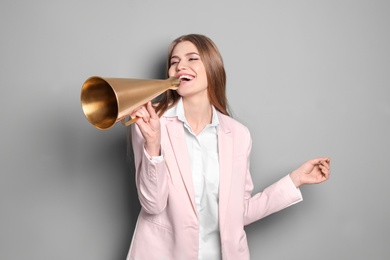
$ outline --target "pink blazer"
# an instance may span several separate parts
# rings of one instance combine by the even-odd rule
[[[144,152],[143,145],[144,141],[138,127],[134,123],[131,128],[136,174],[136,182],[141,208],[128,255],[126,260],[198,260],[198,218],[196,208],[189,156],[187,151],[183,124],[175,117],[168,117],[162,116],[160,120],[162,132],[162,149],[165,161],[158,163],[153,163]],[[220,167],[219,220],[222,256],[224,260],[250,260],[250,255],[244,226],[285,208],[302,200],[301,193],[293,184],[288,175],[284,177],[261,192],[252,196],[253,185],[250,173],[249,160],[252,142],[250,134],[247,128],[232,118],[218,112],[218,117],[220,124],[218,132],[218,143]]]

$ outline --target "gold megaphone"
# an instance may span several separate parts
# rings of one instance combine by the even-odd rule
[[[123,78],[105,78],[94,76],[86,80],[82,87],[81,96],[81,103],[84,114],[90,123],[97,128],[103,130],[109,129],[120,120],[126,127],[137,120],[137,117],[127,121],[126,120],[134,110],[152,100],[169,89],[177,89],[180,83],[179,79],[173,77],[168,79],[162,80],[135,79]]]

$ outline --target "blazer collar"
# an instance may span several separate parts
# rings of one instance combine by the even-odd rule
[[[197,211],[196,207],[193,182],[191,172],[190,157],[189,159],[188,153],[185,136],[183,122],[177,119],[177,117],[166,117],[166,128],[168,137],[174,158],[167,158],[168,164],[173,163],[177,165],[180,173],[181,178],[183,182],[188,196],[191,202],[195,215],[197,215]]]
[[[233,164],[233,139],[231,134],[230,123],[226,120],[226,116],[219,112],[218,114],[220,125],[218,133],[218,146],[220,169],[220,177],[219,200],[219,214],[220,228],[222,229],[224,225],[226,217],[229,198],[231,188],[231,184]]]

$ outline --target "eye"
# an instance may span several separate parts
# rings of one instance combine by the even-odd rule
[[[188,59],[190,60],[188,61],[192,61],[199,60],[199,58],[195,57],[193,57]]]
[[[179,62],[177,60],[173,60],[170,62],[170,66],[177,64]]]

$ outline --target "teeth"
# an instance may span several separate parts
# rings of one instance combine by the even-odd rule
[[[178,78],[180,79],[184,79],[182,78],[189,80],[191,80],[195,77],[188,75],[182,75]]]

